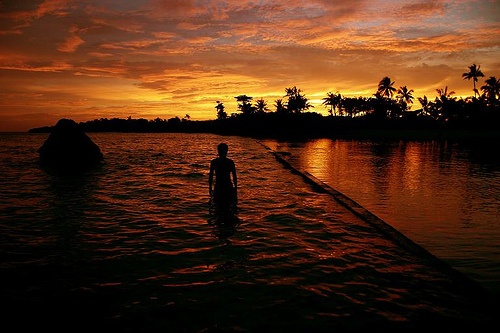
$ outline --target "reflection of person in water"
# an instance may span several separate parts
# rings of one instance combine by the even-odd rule
[[[229,206],[227,205],[235,204],[237,200],[237,178],[235,165],[233,161],[227,157],[228,149],[228,145],[224,143],[220,143],[217,147],[218,157],[212,160],[210,164],[209,183],[209,192],[215,204]],[[215,176],[215,186],[214,183],[214,174]]]

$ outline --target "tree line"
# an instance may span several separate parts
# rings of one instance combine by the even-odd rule
[[[420,109],[410,110],[415,102],[414,91],[406,86],[395,87],[395,82],[387,76],[380,79],[376,92],[371,97],[346,97],[337,92],[329,92],[323,99],[322,105],[328,109],[328,117],[309,110],[314,107],[301,89],[295,86],[286,88],[284,97],[274,101],[274,110],[271,110],[266,101],[261,98],[254,101],[253,97],[243,94],[235,97],[238,103],[236,112],[227,115],[223,101],[216,101],[216,118],[211,120],[193,120],[187,113],[182,119],[177,116],[169,119],[156,118],[152,120],[140,119],[103,118],[79,123],[86,132],[166,132],[211,133],[265,137],[359,137],[360,133],[375,131],[394,134],[394,130],[427,132],[440,133],[445,130],[472,130],[476,131],[491,130],[499,132],[500,128],[500,80],[493,76],[485,80],[483,85],[477,88],[478,79],[484,76],[479,65],[473,64],[462,75],[463,79],[472,81],[474,95],[464,98],[456,98],[453,91],[449,90],[447,86],[442,89],[436,89],[437,95],[433,100],[425,96],[416,99],[420,104]],[[50,132],[52,127],[48,126],[29,130],[31,132]]]
[[[425,96],[417,98],[421,108],[413,111],[411,109],[415,101],[414,90],[404,86],[396,88],[394,82],[387,76],[381,79],[376,92],[370,97],[344,97],[338,92],[334,93],[328,92],[322,103],[328,110],[330,116],[355,117],[372,116],[377,119],[395,119],[405,117],[426,117],[438,121],[463,120],[471,117],[484,116],[489,112],[495,112],[499,111],[500,89],[500,80],[493,76],[489,77],[480,88],[480,92],[476,87],[479,78],[485,76],[478,65],[472,64],[467,72],[462,73],[462,78],[473,81],[473,89],[474,95],[466,98],[458,98],[454,96],[455,92],[450,90],[446,87],[442,89],[436,89],[437,95],[433,100]],[[240,95],[235,97],[238,103],[238,112],[228,116],[224,104],[220,101],[216,102],[216,116],[219,121],[232,117],[246,116],[270,112],[267,102],[261,98],[252,103],[253,97],[245,95]],[[285,100],[279,99],[274,101],[275,112],[281,114],[288,114],[304,112],[313,107],[301,90],[295,87],[285,88]]]

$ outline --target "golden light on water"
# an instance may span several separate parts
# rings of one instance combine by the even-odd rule
[[[309,149],[305,150],[303,157],[304,161],[303,167],[307,169],[313,169],[314,173],[322,177],[328,176],[327,173],[332,170],[330,167],[335,162],[330,159],[332,155],[328,153],[331,149],[335,149],[334,144],[335,146],[335,141],[330,140],[326,139],[319,139],[311,142],[308,146]]]
[[[420,151],[419,147],[410,144],[406,147],[406,152],[404,158],[403,165],[405,166],[402,179],[404,186],[412,191],[418,191],[422,185],[419,180],[420,170],[422,164],[420,160],[421,158]]]

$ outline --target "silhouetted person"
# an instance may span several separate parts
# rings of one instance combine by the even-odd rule
[[[209,195],[213,198],[213,202],[219,206],[228,206],[232,204],[236,204],[237,198],[237,177],[235,165],[233,161],[227,157],[228,149],[228,145],[224,143],[220,143],[217,147],[218,157],[212,160],[210,164],[209,183]],[[215,183],[214,180],[214,174],[215,176]]]

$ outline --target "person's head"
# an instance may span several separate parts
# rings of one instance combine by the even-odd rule
[[[228,145],[225,143],[220,143],[217,147],[218,155],[221,157],[226,157],[227,155],[228,149]]]

